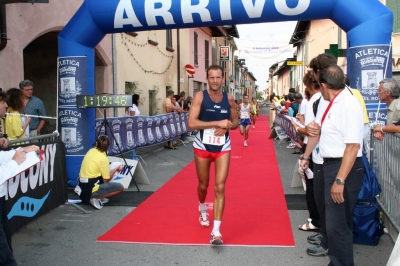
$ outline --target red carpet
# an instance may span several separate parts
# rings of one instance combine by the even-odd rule
[[[273,140],[267,139],[270,132],[266,116],[260,116],[257,121],[255,129],[251,128],[247,147],[243,147],[243,138],[240,134],[238,129],[231,132],[232,145],[231,162],[230,170],[226,186],[226,201],[221,230],[225,245],[252,246],[294,246],[294,241],[273,144]],[[212,222],[209,228],[203,228],[199,225],[198,218],[197,180],[194,162],[191,162],[168,182],[106,233],[98,238],[98,241],[107,242],[183,245],[208,245],[212,226]],[[214,174],[212,174],[206,202],[209,207],[210,221],[213,221],[212,203],[214,198],[213,187],[213,180]]]

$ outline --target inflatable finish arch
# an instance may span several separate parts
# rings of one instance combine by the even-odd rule
[[[330,19],[347,33],[348,47],[347,53],[349,76],[352,81],[352,87],[357,87],[365,95],[372,95],[371,90],[376,90],[377,82],[387,73],[391,73],[391,64],[390,47],[393,18],[392,12],[377,0],[265,0],[149,0],[86,0],[58,36],[59,50],[59,57],[58,61],[59,71],[59,130],[66,145],[69,186],[75,186],[81,162],[86,152],[94,142],[95,134],[94,130],[95,116],[94,109],[76,109],[75,95],[80,94],[95,94],[95,77],[94,48],[106,34],[122,32],[212,26],[231,24],[243,24],[267,22]],[[372,74],[368,74],[366,70],[374,70]],[[372,100],[370,108],[375,108]]]

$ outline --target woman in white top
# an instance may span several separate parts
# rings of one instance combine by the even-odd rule
[[[137,94],[133,94],[132,97],[132,107],[129,107],[127,111],[126,112],[126,116],[139,116],[140,114],[140,110],[139,112],[138,106],[140,102],[140,96]]]

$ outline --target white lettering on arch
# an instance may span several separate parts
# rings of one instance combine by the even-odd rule
[[[265,2],[265,0],[255,0],[255,2],[253,5],[253,0],[242,0],[243,5],[249,18],[259,18],[261,17]],[[281,1],[283,0],[279,0]]]
[[[193,18],[192,14],[194,13],[198,13],[200,15],[202,22],[212,21],[211,18],[209,10],[206,8],[209,3],[209,0],[199,0],[199,1],[198,5],[191,5],[191,0],[181,0],[181,9],[182,19],[184,23],[193,23]]]
[[[114,28],[123,28],[124,25],[131,25],[134,27],[141,27],[143,26],[139,21],[133,9],[132,5],[131,0],[120,0],[117,7],[115,14],[114,21]],[[124,18],[124,11],[126,14],[126,18]]]
[[[220,6],[219,4],[220,10],[221,20],[232,20],[231,7],[231,1],[229,0],[220,0]]]
[[[164,19],[164,23],[167,25],[171,24],[175,24],[173,17],[169,10],[171,8],[172,2],[171,0],[148,0],[146,1],[145,2],[145,12],[147,24],[150,26],[155,26],[157,25],[156,16],[160,16]],[[156,2],[162,5],[162,7],[160,8],[155,8],[155,7]]]
[[[276,6],[277,11],[283,15],[292,16],[301,14],[306,11],[310,4],[310,0],[298,0],[298,4],[296,7],[292,8],[288,7],[286,3],[286,0],[274,0],[275,8]]]

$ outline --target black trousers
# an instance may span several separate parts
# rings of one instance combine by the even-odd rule
[[[8,222],[8,220],[5,208],[5,197],[1,197],[0,200],[0,265],[5,265],[9,266],[13,265],[17,265],[17,264],[14,258],[11,246],[11,234]]]
[[[313,179],[309,179],[307,178],[307,174],[305,174],[306,176],[305,180],[306,186],[306,200],[307,206],[309,213],[309,218],[311,219],[311,223],[316,227],[320,228],[320,215],[318,211],[314,195],[314,181]],[[309,168],[313,171],[313,162],[311,157],[309,164]],[[301,152],[304,153],[304,152],[306,148],[306,143],[302,148]]]
[[[323,248],[328,249],[327,237],[326,230],[325,205],[324,181],[324,178],[322,168],[322,164],[318,164],[314,162],[313,167],[314,179],[313,177],[314,187],[314,198],[319,216],[319,232],[323,237],[320,244]]]
[[[356,201],[363,182],[364,172],[364,167],[361,156],[355,162],[345,181],[344,190],[344,202],[340,204],[334,203],[331,194],[331,188],[337,176],[341,163],[340,161],[326,162],[322,165],[325,185],[325,203],[326,225],[327,238],[329,246],[329,255],[332,262],[328,265],[341,266],[354,266],[353,247],[353,237],[352,233],[353,221],[353,212]]]

